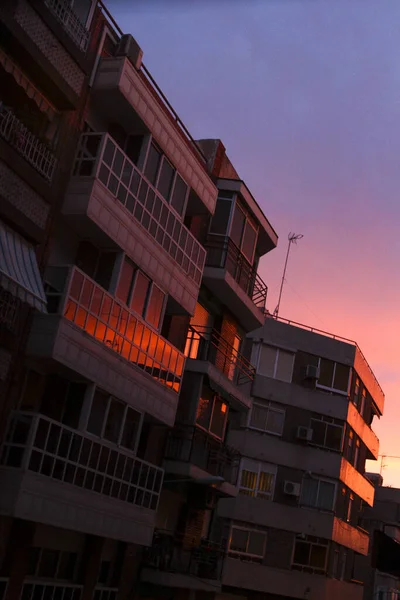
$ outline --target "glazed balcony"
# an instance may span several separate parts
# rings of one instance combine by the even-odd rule
[[[0,137],[10,144],[37,172],[49,182],[51,182],[56,168],[57,162],[55,157],[52,151],[32,133],[29,130],[14,114],[10,108],[6,107],[0,103]]]
[[[73,429],[40,414],[19,412],[13,415],[2,450],[0,474],[1,488],[7,490],[0,500],[1,512],[16,517],[101,536],[147,545],[151,543],[156,512],[163,479],[163,469],[137,458],[133,453],[86,432]]]
[[[221,578],[224,554],[223,545],[202,539],[198,545],[194,546],[183,545],[177,538],[169,533],[156,531],[150,548],[146,549],[141,576],[142,581],[165,586],[201,590],[205,591],[210,590],[215,591]]]
[[[248,331],[259,327],[264,321],[264,312],[268,288],[257,273],[255,267],[251,265],[229,237],[209,235],[205,245],[207,252],[204,274],[204,281],[210,288],[228,307]]]
[[[165,454],[164,470],[167,472],[195,480],[206,478],[210,475],[221,477],[223,481],[218,488],[223,494],[233,496],[237,494],[236,486],[238,475],[240,457],[237,451],[207,433],[198,427],[185,426],[174,428],[169,434]]]
[[[89,33],[85,26],[81,21],[72,8],[71,3],[66,0],[44,0],[46,5],[55,16],[78,48],[85,52],[87,48],[89,40]]]
[[[185,309],[193,313],[202,276],[205,258],[205,250],[164,199],[110,136],[105,133],[87,133],[81,138],[73,173],[62,210],[79,234],[96,242],[105,238],[104,233],[129,255],[131,259],[157,283],[168,290]]]
[[[248,409],[251,405],[250,388],[255,376],[255,369],[250,362],[215,329],[208,327],[194,325],[189,327],[185,350],[186,362],[186,370],[205,374],[212,380],[222,387],[226,393],[236,400],[239,409],[244,407]]]
[[[184,355],[165,339],[143,319],[114,297],[75,266],[63,267],[52,267],[48,269],[47,280],[50,285],[47,294],[49,314],[35,316],[28,343],[28,353],[35,356],[51,357],[100,385],[128,403],[132,401],[132,393],[145,393],[143,409],[167,424],[173,424],[184,367]]]

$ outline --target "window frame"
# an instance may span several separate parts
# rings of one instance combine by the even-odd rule
[[[335,511],[336,498],[337,494],[337,481],[328,478],[322,477],[311,476],[309,477],[303,477],[301,488],[300,498],[299,505],[305,507],[315,509],[323,512],[327,512],[331,513]],[[318,482],[317,498],[317,502],[314,504],[306,504],[302,501],[303,487],[306,481],[311,481],[309,480]],[[330,483],[328,484],[333,485],[332,504],[331,508],[327,508],[323,507],[318,504],[318,500],[320,491],[320,482]]]
[[[325,428],[324,445],[317,444],[311,440],[309,443],[311,445],[319,448],[323,448],[329,451],[336,452],[342,452],[345,438],[345,428],[344,424],[340,425],[331,421],[326,420],[334,418],[324,416],[326,415],[321,415],[321,418],[310,416],[310,423],[309,427],[313,430],[312,421],[322,422],[325,424]],[[341,440],[339,448],[337,449],[326,445],[327,434],[328,430],[328,426],[339,428],[343,429],[342,430]]]
[[[261,343],[259,349],[257,358],[256,369],[257,374],[262,376],[267,377],[281,381],[285,383],[292,383],[293,377],[294,364],[296,353],[294,351],[269,344],[265,344]],[[276,375],[278,368],[279,358],[280,352],[292,355],[292,361],[290,379],[287,380],[278,378],[277,379]],[[275,350],[275,357],[273,369],[273,375],[267,375],[261,371],[262,353],[264,345],[274,350]]]
[[[29,577],[37,578],[38,582],[47,581],[50,579],[59,582],[72,583],[76,583],[81,557],[81,553],[78,551],[73,551],[56,548],[49,548],[41,546],[31,546],[30,551],[36,551],[37,553],[36,561],[31,573],[29,571]],[[39,575],[42,557],[44,552],[52,552],[57,555],[57,560],[55,570],[53,576],[45,575]],[[63,555],[69,555],[75,558],[73,569],[72,577],[68,578],[60,577],[60,571],[63,559]]]
[[[325,540],[326,544],[319,541],[324,538],[321,538],[316,536],[315,537],[317,541],[308,539],[313,536],[307,536],[301,537],[296,534],[293,545],[291,561],[291,565],[292,569],[320,574],[326,573],[327,569],[329,554],[329,541]],[[317,546],[321,547],[326,548],[324,568],[315,567],[309,564],[305,565],[299,563],[295,563],[294,559],[296,548],[296,542],[303,543],[307,543],[310,545],[309,556],[310,559],[311,555],[311,550],[313,546]]]
[[[231,554],[253,558],[258,560],[262,560],[265,555],[266,546],[267,542],[267,531],[259,529],[232,524],[229,531],[228,552]],[[231,550],[232,538],[232,534],[234,529],[244,531],[249,534],[247,539],[246,548],[247,550],[249,546],[250,537],[251,533],[260,534],[264,536],[264,542],[263,551],[262,555],[255,554],[244,551],[244,552],[236,550]]]
[[[186,211],[191,187],[186,180],[161,148],[156,142],[152,135],[151,137],[146,154],[143,168],[141,172],[147,183],[153,188],[155,192],[159,194],[177,216],[179,220],[183,223],[183,221]],[[165,198],[158,187],[164,161],[167,161],[173,170],[173,174],[170,188],[168,198]],[[182,179],[187,188],[183,205],[182,212],[181,215],[171,203],[172,198],[175,190],[176,181],[178,176]],[[151,146],[153,146],[160,155],[160,158],[155,177],[154,184],[147,178],[145,172]]]
[[[276,407],[269,401],[262,403],[253,400],[250,411],[248,412],[247,423],[247,428],[256,431],[273,435],[280,437],[283,435],[286,414],[286,410],[284,407],[280,408]],[[254,407],[256,407],[267,410],[267,414],[266,423],[268,423],[268,412],[273,411],[279,413],[283,415],[282,428],[281,432],[271,431],[273,430],[259,428],[251,424],[253,412]]]
[[[229,412],[229,404],[223,400],[222,396],[215,392],[212,397],[212,407],[210,415],[209,424],[207,428],[197,422],[197,416],[199,406],[198,402],[196,413],[196,421],[195,425],[200,429],[219,441],[224,441],[227,424]],[[214,433],[210,429],[213,419],[216,401],[221,401],[226,407],[225,420],[221,437]],[[201,394],[199,399],[201,399]]]
[[[332,377],[332,386],[326,386],[319,384],[319,380],[316,381],[316,388],[330,392],[336,393],[336,394],[348,397],[350,393],[351,380],[352,370],[349,365],[345,365],[332,360],[333,365],[334,365]],[[346,391],[344,391],[334,387],[333,386],[335,379],[336,371],[336,367],[338,364],[349,368],[349,373],[348,378],[347,387]],[[318,357],[318,368],[320,371],[321,365],[321,360],[330,360],[332,359],[327,359],[323,357]]]
[[[89,430],[88,427],[94,399],[96,391],[98,390],[102,393],[106,392],[96,385],[90,403],[90,409],[88,412],[88,417],[85,426],[85,431],[90,435],[100,439],[111,445],[124,449],[136,455],[142,430],[144,417],[144,413],[140,411],[112,395],[106,393],[107,395],[107,406],[105,410],[100,433],[99,435]],[[124,405],[124,410],[117,442],[113,442],[104,436],[105,430],[112,400]],[[129,409],[135,411],[139,416],[139,420],[136,438],[134,448],[129,448],[121,443],[125,427],[127,415]]]
[[[238,493],[244,492],[244,495],[268,501],[273,501],[275,492],[277,469],[277,465],[275,464],[255,460],[244,457],[242,457],[240,462],[237,489],[238,487]],[[259,485],[261,473],[267,473],[273,476],[272,490],[269,498],[266,498],[266,493],[259,489]],[[241,485],[242,472],[245,470],[256,474],[256,482],[255,489],[247,488]],[[246,470],[245,465],[246,461],[254,463],[257,467],[257,471],[254,471],[248,468]],[[265,470],[265,467],[269,467],[271,470]],[[247,492],[254,492],[252,493],[245,493]]]

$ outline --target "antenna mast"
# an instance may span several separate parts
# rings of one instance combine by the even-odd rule
[[[288,261],[291,245],[299,240],[303,238],[303,234],[289,233],[288,238],[288,247],[286,257],[283,274],[281,283],[279,296],[278,303],[273,314],[274,317],[277,318],[279,314],[279,311],[284,284]]]

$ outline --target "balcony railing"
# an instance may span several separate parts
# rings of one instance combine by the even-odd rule
[[[251,265],[230,238],[212,235],[209,235],[205,246],[207,250],[206,266],[226,269],[243,290],[249,297],[257,308],[264,311],[268,289],[266,285],[257,273],[256,269]]]
[[[237,451],[211,436],[201,429],[188,426],[190,427],[177,427],[170,431],[167,443],[165,455],[165,460],[175,460],[193,464],[214,476],[219,476],[232,485],[236,485],[238,476],[240,456]]]
[[[81,600],[83,589],[83,585],[71,584],[62,582],[59,583],[43,581],[29,580],[24,583],[21,596],[21,600]]]
[[[88,133],[81,136],[73,173],[75,177],[94,177],[100,180],[114,198],[124,206],[128,217],[141,225],[147,232],[179,266],[189,278],[199,285],[201,281],[206,251],[175,214],[173,210],[159,193],[142,174],[111,137],[105,133]]]
[[[36,473],[52,479],[92,491],[105,496],[156,511],[163,479],[163,469],[135,457],[133,453],[115,446],[86,432],[78,431],[40,414],[21,412],[13,414],[2,451],[1,460],[2,465]]]
[[[198,545],[190,547],[183,546],[176,537],[164,532],[156,531],[154,535],[152,547],[145,549],[144,559],[144,566],[167,572],[191,575],[202,579],[219,580],[221,576],[224,554],[225,556],[224,547],[220,544],[207,540],[202,539]]]
[[[8,578],[2,577],[0,577],[0,600],[5,600],[5,598],[8,582]]]
[[[184,368],[184,354],[180,352],[127,306],[117,300],[94,281],[76,267],[51,267],[47,270],[46,281],[51,285],[47,292],[48,312],[61,314],[92,337],[147,373],[155,380],[177,393],[179,392]]]
[[[0,287],[0,330],[3,328],[14,333],[17,327],[18,317],[19,311],[21,307],[21,301],[15,297],[7,291]]]
[[[52,12],[57,18],[73,41],[81,50],[86,51],[89,40],[89,32],[74,11],[71,5],[71,2],[66,0],[44,0],[45,3]]]
[[[254,380],[255,374],[255,369],[247,359],[222,337],[220,333],[211,327],[193,325],[189,327],[185,350],[185,356],[188,358],[202,360],[210,362],[216,366],[230,380],[237,385],[245,384]]]
[[[56,166],[56,158],[43,142],[42,142],[32,133],[28,129],[13,113],[10,108],[3,106],[0,101],[0,136],[13,146],[37,172],[47,180],[51,182]]]
[[[118,587],[110,587],[98,585],[95,589],[93,597],[93,600],[115,600],[117,599],[118,591],[119,591]]]

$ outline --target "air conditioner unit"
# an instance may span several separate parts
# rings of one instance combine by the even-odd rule
[[[125,34],[121,37],[116,53],[117,56],[126,56],[130,61],[134,67],[138,70],[140,69],[142,63],[143,51],[131,34]]]
[[[313,429],[302,426],[299,426],[297,429],[296,436],[298,440],[307,441],[312,441]]]
[[[284,493],[287,495],[293,496],[297,497],[300,496],[300,484],[298,483],[293,482],[289,481],[285,481],[284,484]]]
[[[307,365],[305,372],[305,379],[309,379],[316,380],[318,379],[320,375],[320,371],[318,366],[312,365]]]

